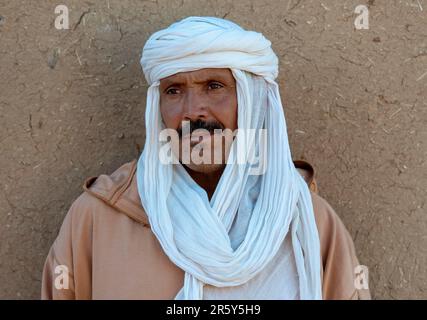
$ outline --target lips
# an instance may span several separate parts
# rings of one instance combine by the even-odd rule
[[[213,134],[213,133],[210,132],[206,130],[194,130],[193,133],[189,134],[186,135],[182,137],[182,142],[188,143],[189,141],[191,147],[202,142],[208,138],[211,138]]]

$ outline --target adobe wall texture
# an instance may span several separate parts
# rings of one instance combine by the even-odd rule
[[[361,262],[369,267],[371,288],[374,298],[427,298],[427,217],[426,213],[427,163],[427,1],[374,1],[310,0],[256,1],[164,1],[101,0],[97,1],[0,1],[0,274],[0,298],[39,298],[42,265],[70,204],[82,191],[81,185],[86,177],[111,172],[123,163],[137,157],[144,143],[144,111],[147,86],[139,65],[140,50],[151,33],[189,15],[208,15],[228,18],[247,28],[261,32],[270,39],[280,60],[279,79],[294,159],[306,159],[315,165],[321,194],[338,213],[351,233]],[[70,30],[56,30],[54,8],[59,4],[68,5],[70,17]],[[354,10],[360,3],[369,7],[369,30],[357,30],[353,23],[357,15]]]

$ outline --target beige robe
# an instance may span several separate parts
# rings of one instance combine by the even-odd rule
[[[58,235],[51,248],[45,263],[42,282],[42,299],[173,299],[183,285],[184,272],[172,263],[163,251],[158,241],[152,232],[138,194],[135,175],[137,159],[123,165],[110,175],[88,178],[83,185],[84,192],[73,202],[65,218]],[[355,268],[359,264],[351,237],[337,215],[328,203],[319,196],[312,166],[304,161],[293,161],[307,182],[311,191],[313,206],[320,239],[322,268],[321,267],[323,299],[370,299],[369,289],[355,289]],[[63,288],[67,283],[62,280],[68,270],[68,288]]]

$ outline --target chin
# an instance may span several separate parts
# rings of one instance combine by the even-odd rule
[[[199,143],[191,145],[188,150],[184,151],[182,147],[182,141],[178,144],[173,144],[172,149],[174,154],[185,167],[195,172],[205,174],[209,174],[224,169],[226,165],[226,160],[228,156],[230,149],[231,143],[215,146],[211,138]],[[222,155],[222,158],[216,161],[215,154]],[[200,155],[199,146],[203,150]],[[204,156],[205,151],[209,151],[209,153]],[[197,154],[197,158],[194,158],[196,154]],[[182,160],[185,159],[185,162]]]
[[[184,166],[195,172],[202,173],[206,173],[206,174],[215,172],[220,170],[224,168],[225,166],[225,164],[197,164],[191,163],[189,164],[185,164]]]

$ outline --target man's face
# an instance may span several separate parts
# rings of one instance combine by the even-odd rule
[[[178,73],[160,80],[160,109],[162,118],[166,128],[177,130],[180,136],[180,150],[182,150],[182,145],[186,143],[190,144],[190,152],[195,148],[202,147],[205,153],[208,145],[212,156],[212,160],[215,152],[222,152],[222,164],[214,164],[211,160],[209,164],[196,164],[192,162],[185,164],[192,170],[206,173],[215,171],[223,167],[228,154],[231,143],[228,139],[219,144],[215,141],[214,129],[228,129],[233,132],[237,127],[237,105],[236,82],[229,68],[207,68],[194,71]],[[182,126],[184,121],[189,121],[191,136],[181,134],[186,131]],[[206,135],[202,134],[202,129],[208,130],[210,134]],[[180,152],[178,157],[182,161],[182,153]]]

